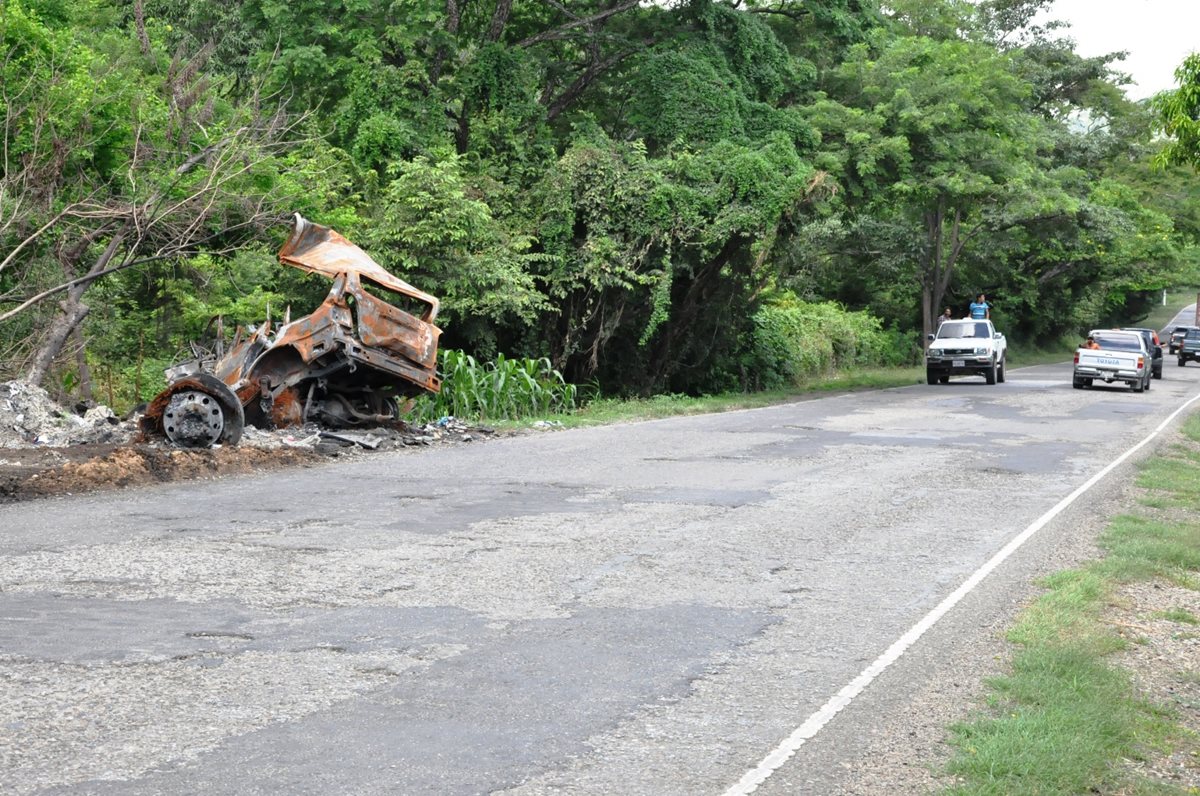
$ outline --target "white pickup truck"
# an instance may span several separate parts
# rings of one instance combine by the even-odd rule
[[[1151,358],[1142,335],[1136,332],[1100,329],[1091,331],[1088,336],[1099,348],[1082,347],[1077,350],[1074,358],[1073,387],[1079,389],[1092,386],[1095,381],[1102,381],[1107,384],[1117,382],[1128,384],[1135,393],[1151,388]]]
[[[1005,381],[1006,353],[1006,340],[1004,335],[996,331],[990,320],[964,319],[943,321],[936,334],[929,336],[929,346],[926,352],[927,384],[948,383],[950,375],[982,375],[989,385]]]

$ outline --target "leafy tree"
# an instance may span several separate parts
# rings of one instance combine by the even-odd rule
[[[0,314],[0,320],[9,319],[51,296],[61,296],[58,310],[44,322],[26,374],[29,381],[40,384],[90,311],[83,299],[90,286],[103,276],[204,250],[231,249],[275,214],[275,155],[289,146],[290,122],[255,105],[234,106],[221,101],[203,72],[205,52],[188,59],[144,58],[137,48],[137,38],[110,33],[113,9],[100,1],[72,5],[69,13],[53,3],[8,4],[3,31],[6,48],[18,55],[5,62],[3,80],[17,102],[8,106],[4,136],[14,144],[0,180],[0,193],[13,198],[11,222],[5,226],[9,254],[1,268],[14,270],[21,292],[34,293],[20,301],[11,290],[15,306]]]
[[[1172,140],[1160,153],[1159,162],[1165,164],[1184,164],[1200,168],[1200,54],[1191,54],[1176,70],[1175,75],[1178,87],[1171,91],[1164,92],[1155,97],[1152,104],[1158,112],[1162,129]]]
[[[1012,226],[1028,218],[1071,210],[1071,201],[1042,176],[1043,161],[1039,149],[1046,130],[1028,110],[1029,86],[1014,75],[1011,59],[983,45],[954,40],[938,41],[923,37],[906,37],[888,41],[876,56],[864,45],[854,48],[849,59],[838,69],[835,85],[841,100],[821,99],[812,106],[809,119],[825,133],[826,155],[820,162],[841,177],[850,196],[870,218],[858,227],[871,232],[873,248],[886,251],[894,262],[911,261],[910,277],[919,287],[922,327],[928,332],[968,244],[990,231]]]

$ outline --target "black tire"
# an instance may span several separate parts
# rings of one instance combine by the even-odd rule
[[[950,374],[942,374],[939,379],[941,384],[948,384],[950,380]]]
[[[1083,389],[1083,379],[1079,378],[1073,378],[1072,383],[1072,387],[1076,389]]]
[[[1144,389],[1148,392],[1151,388],[1152,384],[1152,375],[1148,375],[1145,381]]]
[[[938,376],[931,370],[927,370],[927,385],[935,385],[938,381]]]
[[[997,372],[997,381],[1000,383],[1004,383],[1006,380],[1006,362],[1003,358],[999,364]]]
[[[1145,385],[1144,380],[1137,380],[1139,381],[1130,384],[1131,390],[1136,393],[1141,393],[1145,389]]]
[[[985,380],[988,385],[992,385],[996,384],[997,376],[997,371],[996,364],[993,362],[989,367],[985,374]]]
[[[1186,360],[1184,358],[1180,357],[1177,362],[1178,366],[1181,367],[1185,366],[1185,364]]]
[[[1152,377],[1158,379],[1162,379],[1162,371],[1161,366],[1156,370],[1152,371]]]
[[[1093,380],[1090,378],[1085,378],[1084,380],[1083,378],[1084,386],[1089,388],[1092,387]]]

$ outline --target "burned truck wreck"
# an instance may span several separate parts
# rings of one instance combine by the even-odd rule
[[[281,263],[330,278],[333,284],[323,303],[309,316],[273,327],[270,321],[238,331],[227,346],[220,331],[212,350],[193,346],[194,358],[166,370],[168,386],[150,402],[141,425],[147,436],[164,436],[177,446],[190,448],[237,443],[246,424],[262,428],[283,428],[313,421],[333,429],[384,423],[397,419],[410,397],[440,391],[436,367],[440,329],[434,325],[440,302],[389,273],[355,245],[330,228],[309,222],[297,214],[293,232],[278,254]]]

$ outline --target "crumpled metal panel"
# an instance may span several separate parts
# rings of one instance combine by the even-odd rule
[[[346,273],[355,273],[373,280],[390,289],[413,298],[430,306],[428,312],[420,316],[423,322],[432,323],[436,320],[439,304],[438,299],[417,289],[386,271],[357,246],[330,228],[310,222],[296,213],[296,225],[292,235],[280,250],[278,256],[282,262],[312,273],[318,273],[334,278]]]

